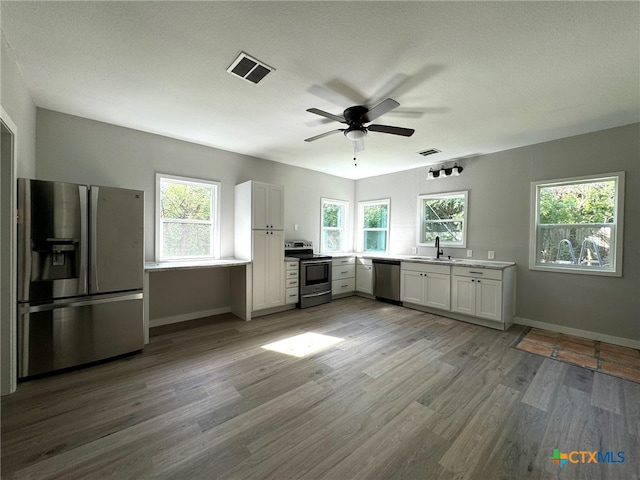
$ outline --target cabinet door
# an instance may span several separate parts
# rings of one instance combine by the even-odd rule
[[[277,185],[269,185],[268,202],[268,223],[271,228],[278,230],[284,229],[284,187]]]
[[[451,310],[453,311],[475,316],[476,294],[476,279],[454,275],[452,278],[452,301]]]
[[[421,273],[415,271],[405,270],[401,272],[401,301],[419,304],[423,304],[423,277]]]
[[[430,273],[426,273],[423,278],[425,279],[424,304],[432,307],[446,310],[450,310],[451,285],[450,280],[450,275]]]
[[[502,282],[493,280],[481,279],[483,280],[476,280],[476,316],[492,320],[501,321],[502,291]]]
[[[253,236],[253,282],[252,307],[253,311],[283,305],[285,301],[284,233],[280,231],[254,231]]]
[[[270,185],[265,183],[253,182],[252,187],[252,229],[269,229],[269,210],[270,206],[269,201],[269,189]]]
[[[252,269],[253,273],[252,290],[252,310],[258,310],[268,307],[267,292],[267,276],[270,232],[264,231],[255,231],[253,234],[253,254]]]
[[[372,283],[372,266],[368,265],[358,265],[356,271],[356,289],[357,291],[369,294],[373,294]]]

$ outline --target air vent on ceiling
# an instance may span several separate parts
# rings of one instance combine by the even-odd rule
[[[228,68],[228,72],[252,83],[257,84],[268,74],[275,69],[246,54],[245,52],[241,52],[240,54]]]
[[[438,153],[442,152],[441,151],[437,149],[433,148],[431,149],[429,149],[419,152],[418,153],[423,156],[426,156]]]

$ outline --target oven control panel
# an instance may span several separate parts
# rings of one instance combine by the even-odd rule
[[[311,241],[301,240],[295,240],[291,241],[285,241],[284,246],[286,250],[301,249],[306,249],[313,248],[313,244]]]

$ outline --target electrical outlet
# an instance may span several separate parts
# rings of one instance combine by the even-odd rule
[[[488,259],[493,260],[495,257],[495,252],[493,251],[488,251]]]
[[[471,258],[473,255],[473,251],[469,249],[467,251],[467,257]]]
[[[417,254],[418,252],[418,248],[414,246],[413,248],[412,246],[412,254]]]
[[[294,224],[293,227],[294,231],[297,231],[298,229],[298,224]]]

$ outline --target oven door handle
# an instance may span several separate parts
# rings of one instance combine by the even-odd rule
[[[309,264],[329,263],[331,263],[331,260],[302,260],[301,263],[306,265]]]
[[[313,297],[317,297],[325,295],[331,294],[331,291],[327,291],[323,292],[311,294],[308,294],[302,295],[302,297],[307,298]]]

